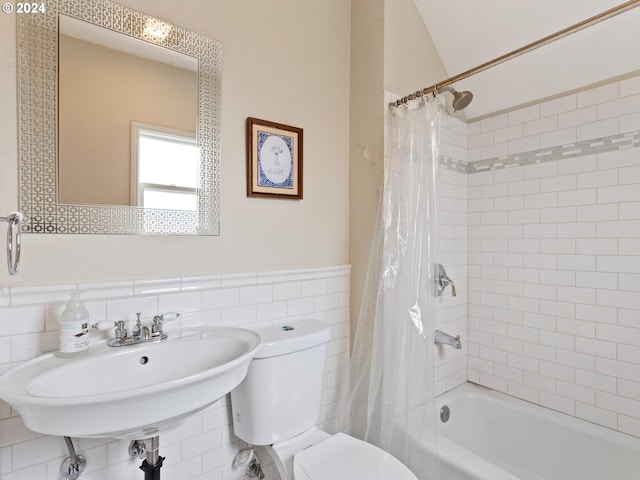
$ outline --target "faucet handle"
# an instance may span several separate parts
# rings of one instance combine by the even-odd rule
[[[104,320],[106,321],[100,321],[93,324],[92,328],[99,330],[106,330],[110,328],[115,328],[115,340],[121,341],[126,338],[128,334],[125,321],[119,320],[114,322]]]
[[[120,341],[126,338],[127,336],[127,332],[126,323],[124,320],[120,320],[115,322],[115,336],[116,340],[120,340]]]
[[[168,321],[172,321],[176,320],[180,318],[180,313],[174,312],[168,312],[166,313],[161,315],[157,315],[153,317],[153,321],[154,325],[161,325],[165,322]]]
[[[177,312],[168,312],[164,314],[159,316],[162,322],[167,321],[173,321],[179,319],[181,315]]]
[[[104,321],[99,321],[93,324],[92,325],[91,327],[100,331],[108,330],[117,326],[117,322],[106,320],[102,320]]]
[[[441,264],[435,264],[434,267],[435,271],[433,277],[435,285],[435,293],[437,297],[443,295],[447,286],[451,286],[451,293],[454,298],[457,294],[454,281],[449,277],[443,265]]]
[[[168,312],[161,315],[157,315],[153,317],[152,331],[152,335],[155,336],[159,335],[163,335],[162,326],[165,321],[172,321],[176,320],[180,318],[180,314],[176,312]]]

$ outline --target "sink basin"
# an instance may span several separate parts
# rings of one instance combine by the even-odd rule
[[[260,335],[246,329],[226,327],[207,327],[169,332],[169,338],[161,342],[122,347],[108,347],[105,341],[91,344],[89,351],[81,356],[69,359],[60,358],[54,353],[41,356],[13,369],[0,377],[0,398],[9,404],[21,415],[25,425],[35,432],[59,436],[99,438],[143,439],[158,435],[179,425],[189,416],[211,405],[232,390],[244,379],[250,362],[261,343]]]

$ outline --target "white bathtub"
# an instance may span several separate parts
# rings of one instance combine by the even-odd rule
[[[640,439],[620,433],[468,383],[461,386],[437,398],[438,412],[444,404],[450,408],[450,420],[440,424],[438,444],[440,452],[442,480],[640,480]]]

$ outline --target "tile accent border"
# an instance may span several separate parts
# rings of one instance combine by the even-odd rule
[[[440,167],[449,170],[466,174],[470,173],[470,164],[464,161],[447,156],[441,155],[439,161]]]
[[[640,147],[640,130],[598,138],[574,143],[509,155],[479,160],[467,163],[465,171],[463,166],[456,165],[461,162],[441,157],[439,164],[445,168],[470,174],[542,163],[588,155]]]

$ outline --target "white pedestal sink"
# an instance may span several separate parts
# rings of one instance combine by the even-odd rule
[[[244,379],[250,362],[261,343],[259,335],[247,329],[220,327],[204,327],[170,332],[169,338],[161,342],[122,347],[108,347],[105,342],[92,344],[88,352],[72,359],[59,358],[56,354],[43,355],[9,371],[0,378],[0,398],[12,406],[22,417],[25,425],[33,431],[50,435],[76,437],[109,437],[125,439],[142,439],[156,436],[181,424],[188,416],[207,407],[228,393]]]

